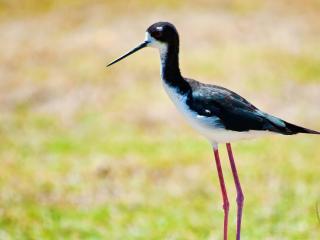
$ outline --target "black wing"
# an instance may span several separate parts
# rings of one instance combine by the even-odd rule
[[[263,112],[258,109],[246,100],[237,94],[227,89],[218,86],[205,84],[189,79],[187,80],[192,90],[189,93],[187,101],[189,108],[201,116],[212,117],[218,117],[225,129],[242,132],[252,130],[264,130],[286,134],[295,134],[291,130],[286,127],[286,122]]]

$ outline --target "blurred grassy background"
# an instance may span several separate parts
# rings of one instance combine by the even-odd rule
[[[153,22],[163,20],[172,21],[180,31],[182,72],[187,76],[228,87],[246,97],[262,109],[294,123],[320,130],[320,0],[298,1],[259,1],[255,0],[219,1],[154,1],[24,0],[0,0],[0,27],[1,31],[0,60],[0,239],[221,239],[223,215],[218,181],[209,144],[185,124],[162,89],[159,77],[159,58],[156,50],[146,49],[109,69],[105,69],[106,63],[138,44],[144,37],[144,31]],[[243,239],[263,239],[320,239],[320,221],[317,217],[316,205],[320,203],[320,142],[318,137],[302,135],[291,137],[276,136],[234,144],[235,154],[246,198],[243,225]],[[220,148],[231,203],[230,240],[235,236],[235,192],[224,146]]]

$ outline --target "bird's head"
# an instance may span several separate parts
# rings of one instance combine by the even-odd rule
[[[179,42],[179,36],[177,31],[173,24],[172,24],[168,22],[157,22],[148,27],[146,31],[146,33],[145,40],[135,48],[107,65],[107,67],[110,66],[143,48],[147,47],[151,47],[158,48],[160,52],[161,53],[166,51],[169,45],[170,46],[175,46],[178,50]]]
[[[173,24],[172,24],[168,22],[157,22],[149,27],[146,32],[146,37],[145,41],[149,42],[148,43],[148,46],[155,47],[160,49],[164,45],[175,45],[179,44],[179,36],[177,31]]]

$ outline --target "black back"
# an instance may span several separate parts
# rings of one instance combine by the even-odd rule
[[[187,98],[187,104],[191,110],[197,112],[199,115],[209,117],[218,117],[225,129],[240,132],[254,130],[262,131],[260,130],[275,132],[288,135],[299,133],[304,133],[319,134],[319,132],[297,126],[263,112],[258,109],[241,96],[225,88],[213,85],[204,84],[191,79],[186,79],[191,89]]]

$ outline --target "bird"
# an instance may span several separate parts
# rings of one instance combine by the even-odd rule
[[[232,91],[220,86],[202,83],[198,81],[188,78],[182,76],[179,65],[179,35],[177,29],[172,23],[166,22],[156,22],[147,28],[144,41],[136,47],[107,65],[109,67],[132,54],[146,47],[152,47],[159,50],[161,66],[160,68],[162,83],[165,90],[174,104],[195,130],[205,137],[211,144],[213,150],[222,196],[224,216],[223,225],[223,239],[228,240],[228,224],[229,202],[221,165],[218,147],[219,144],[226,144],[228,156],[236,190],[237,215],[236,228],[236,240],[240,240],[241,236],[241,231],[242,215],[244,203],[244,196],[233,154],[231,143],[239,140],[255,138],[261,136],[270,134],[294,135],[299,133],[312,134],[320,134],[320,132],[306,128],[293,124],[260,110],[244,98]]]

